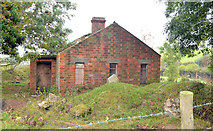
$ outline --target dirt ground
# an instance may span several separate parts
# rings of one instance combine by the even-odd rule
[[[11,110],[15,110],[23,107],[29,102],[27,101],[20,100],[10,99],[6,99],[4,100],[3,98],[2,103],[2,110],[4,111]]]
[[[165,128],[166,129],[177,129],[177,127],[176,126],[169,123],[168,123]]]
[[[169,123],[167,124],[165,125],[167,126],[159,125],[152,128],[159,129],[177,129],[177,127],[176,126]],[[137,129],[148,129],[151,127],[147,127],[146,125],[137,125]]]
[[[25,106],[28,102],[27,100],[21,99],[22,100],[18,99],[14,99],[15,97],[13,99],[11,98],[3,98],[0,102],[2,109],[0,110],[5,111],[12,110],[16,110]],[[6,91],[3,86],[2,95],[6,95],[15,96],[19,95],[22,91],[23,86],[19,85],[11,85],[13,86],[8,86]]]

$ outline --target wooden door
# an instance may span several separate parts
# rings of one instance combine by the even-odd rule
[[[140,77],[141,75],[141,79],[140,83],[142,84],[146,84],[147,82],[147,64],[141,64],[141,73]]]
[[[51,86],[51,75],[52,77],[51,72],[51,64],[50,62],[48,63],[37,63],[37,86],[38,87],[42,88],[45,87],[47,88]]]

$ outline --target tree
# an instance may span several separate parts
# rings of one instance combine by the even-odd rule
[[[177,68],[179,68],[180,74],[181,76],[185,75],[185,71],[186,67],[185,65],[181,65]]]
[[[37,2],[33,3],[33,8],[32,6],[31,11],[27,12],[28,19],[32,19],[32,22],[27,24],[25,28],[25,32],[24,32],[27,38],[26,40],[27,42],[24,46],[24,48],[36,51],[39,49],[42,49],[42,54],[50,54],[54,55],[62,48],[67,45],[67,38],[68,34],[72,32],[72,30],[67,28],[63,28],[63,25],[65,21],[65,19],[67,19],[71,20],[72,15],[69,10],[75,10],[76,7],[74,3],[68,2],[60,2],[52,1],[50,2]]]
[[[160,72],[161,74],[159,75],[164,76],[164,73],[166,69],[166,62],[163,60],[165,59],[163,54],[162,53],[161,58],[160,68]]]
[[[182,54],[190,56],[196,55],[194,53],[195,50],[203,49],[200,51],[209,53],[212,57],[213,53],[213,49],[212,51],[213,45],[213,41],[212,20],[212,9],[213,3],[211,2],[188,2],[182,1],[184,2],[166,2],[167,8],[165,13],[166,17],[170,19],[170,20],[166,25],[165,32],[168,36],[168,40],[171,41],[177,40],[176,46],[181,52]],[[212,59],[213,61],[213,56]]]
[[[1,10],[2,8],[1,17],[2,22],[1,29],[1,44],[2,42],[1,49],[1,53],[9,55],[14,56],[18,55],[17,48],[18,46],[23,44],[25,37],[22,33],[21,35],[21,30],[23,27],[21,17],[21,11],[19,7],[15,4],[11,2],[1,2]]]
[[[199,65],[195,64],[188,64],[185,68],[185,69],[189,74],[192,79],[193,74],[194,72],[197,78],[197,71],[199,71],[200,67],[199,69]]]
[[[22,2],[18,3],[6,2],[1,2],[1,5],[5,11],[2,12],[2,17],[7,19],[2,23],[2,27],[4,27],[2,31],[3,45],[1,49],[4,54],[9,55],[12,59],[14,58],[19,62],[33,57],[37,54],[44,54],[55,55],[59,49],[64,48],[67,44],[67,38],[68,34],[72,32],[71,29],[63,28],[63,25],[66,19],[71,19],[72,15],[69,10],[75,10],[77,6],[73,3],[69,2],[57,2],[53,0],[49,2]],[[25,51],[23,57],[20,57],[19,52],[17,52],[17,46],[22,46]],[[9,29],[14,30],[12,33],[10,30],[8,34]],[[12,7],[11,9],[7,7]]]
[[[163,47],[160,47],[160,53],[163,54],[164,58],[162,61],[166,63],[166,68],[165,73],[168,77],[168,81],[173,81],[177,80],[178,76],[179,76],[178,63],[181,57],[179,52],[178,51],[174,49],[174,47],[167,43],[164,43]]]

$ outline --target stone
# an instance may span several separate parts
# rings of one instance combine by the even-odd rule
[[[173,98],[171,99],[167,99],[165,103],[164,104],[164,111],[166,112],[170,112],[166,114],[169,116],[170,117],[180,118],[180,111],[172,112],[171,111],[179,109],[180,105],[180,103],[179,98]]]
[[[49,102],[50,102],[54,103],[58,101],[59,99],[59,97],[51,93],[49,93],[49,100],[48,98]]]
[[[180,102],[179,98],[175,98],[173,99],[176,105],[179,104],[180,104]]]
[[[45,100],[38,104],[39,107],[46,109],[50,108],[52,105],[57,104],[63,104],[67,101],[64,99],[60,99],[60,97],[55,95],[51,93],[49,93],[49,97],[45,99]]]
[[[107,83],[118,83],[119,81],[119,80],[115,74],[111,75],[107,80]]]
[[[38,104],[38,106],[45,109],[49,108],[52,104],[52,103],[47,102],[49,101],[42,101],[42,102]]]
[[[23,117],[16,117],[15,121],[18,123],[23,123],[24,121],[25,120],[21,118]]]
[[[88,113],[92,110],[86,105],[84,104],[80,104],[72,108],[71,109],[71,113],[72,113],[74,117],[83,117],[88,114],[90,114]]]
[[[165,106],[169,107],[172,106],[172,103],[170,99],[167,99],[165,105]]]

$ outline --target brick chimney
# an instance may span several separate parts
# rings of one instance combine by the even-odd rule
[[[99,30],[105,28],[105,21],[106,21],[104,17],[93,17],[91,21],[92,23],[92,33],[94,33]]]

